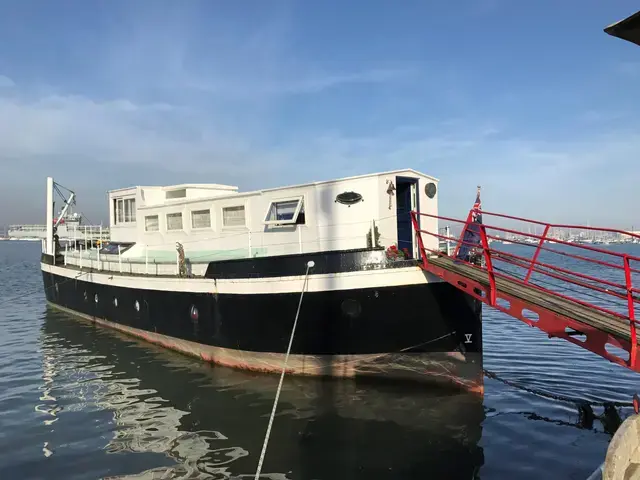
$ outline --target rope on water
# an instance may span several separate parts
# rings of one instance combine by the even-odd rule
[[[494,372],[484,369],[483,371],[486,377],[496,380],[505,384],[506,385],[519,389],[541,397],[555,400],[571,404],[582,405],[587,404],[591,406],[606,406],[608,405],[616,407],[634,407],[634,402],[627,402],[607,401],[599,402],[565,396],[557,394],[552,394],[526,386],[520,383],[512,381],[502,378]]]
[[[305,290],[306,290],[308,281],[309,271],[316,264],[312,261],[309,261],[306,266],[306,270],[302,289],[297,310],[292,329],[287,350],[282,369],[278,387],[276,393],[264,441],[255,476],[255,480],[258,480],[260,475],[273,423],[279,398],[281,391],[288,361],[295,333],[300,311]]]

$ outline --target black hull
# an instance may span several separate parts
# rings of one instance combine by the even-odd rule
[[[305,292],[288,366],[290,373],[337,376],[376,376],[394,379],[434,381],[478,392],[482,392],[482,347],[481,304],[449,284],[425,282],[421,284],[342,290]],[[281,370],[300,296],[298,292],[265,294],[261,293],[232,294],[153,290],[148,288],[144,278],[131,279],[131,287],[121,287],[59,275],[42,269],[47,300],[53,305],[90,320],[215,363],[244,369],[275,372]]]

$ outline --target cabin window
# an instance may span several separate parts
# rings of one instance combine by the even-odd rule
[[[159,219],[158,215],[153,215],[149,216],[145,216],[145,231],[149,232],[158,231],[159,231]]]
[[[211,228],[211,219],[210,210],[200,210],[191,212],[192,222],[192,228],[195,229]]]
[[[183,228],[182,217],[182,213],[171,213],[166,215],[167,226],[167,230],[169,231],[182,230]]]
[[[303,197],[296,197],[298,198],[274,201],[270,204],[264,223],[268,225],[280,225],[301,224],[305,224],[305,217],[303,201]]]
[[[126,223],[132,223],[136,221],[136,213],[135,198],[128,199],[114,199],[115,213],[115,224]]]
[[[166,191],[165,198],[168,200],[172,199],[185,198],[186,196],[186,190],[187,189],[183,188],[181,189]]]
[[[245,206],[234,206],[232,207],[223,207],[223,227],[244,227],[246,223],[245,216]]]

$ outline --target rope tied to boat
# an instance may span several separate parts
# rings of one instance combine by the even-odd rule
[[[315,261],[309,261],[306,265],[306,270],[298,306],[291,332],[288,346],[283,365],[277,390],[268,424],[262,449],[254,479],[258,480],[260,476],[273,423],[280,394],[282,389],[284,377],[286,372],[287,365],[290,354],[299,316],[304,294],[308,284],[309,270],[315,266]]]

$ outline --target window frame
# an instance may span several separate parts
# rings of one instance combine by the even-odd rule
[[[182,211],[178,211],[180,212],[169,212],[165,214],[165,221],[166,231],[169,232],[180,232],[180,231],[184,232],[184,216]],[[173,229],[175,228],[169,228],[169,216],[176,216],[179,215],[181,220],[181,227],[179,228]]]
[[[298,217],[304,204],[304,195],[285,197],[271,200],[263,217],[263,224],[266,225],[276,226],[281,225],[296,225],[297,223]],[[287,202],[291,202],[296,200],[298,203],[294,212],[293,217],[289,220],[268,220],[271,210],[274,204]],[[306,217],[306,211],[305,213],[305,219]]]
[[[113,199],[114,207],[114,225],[135,224],[137,219],[136,201],[136,197],[117,197]]]
[[[202,230],[207,230],[212,229],[213,225],[213,220],[212,209],[210,208],[201,208],[203,209],[194,210],[190,210],[191,224],[191,230],[201,231]],[[209,225],[204,227],[195,227],[194,224],[194,219],[193,214],[196,213],[204,213],[202,212],[207,212],[209,216]]]
[[[229,230],[238,229],[247,229],[247,211],[246,204],[244,203],[242,204],[234,204],[223,206],[221,206],[221,223],[222,229],[231,229]],[[230,208],[242,208],[244,215],[244,221],[243,225],[225,225],[225,217],[224,213],[225,209],[229,209]]]
[[[145,215],[144,218],[144,231],[152,233],[161,231],[160,230],[160,223],[159,218],[160,220],[159,214],[154,214],[150,215]],[[151,230],[147,228],[147,218],[151,218],[154,217],[157,219],[157,227],[155,230]]]

